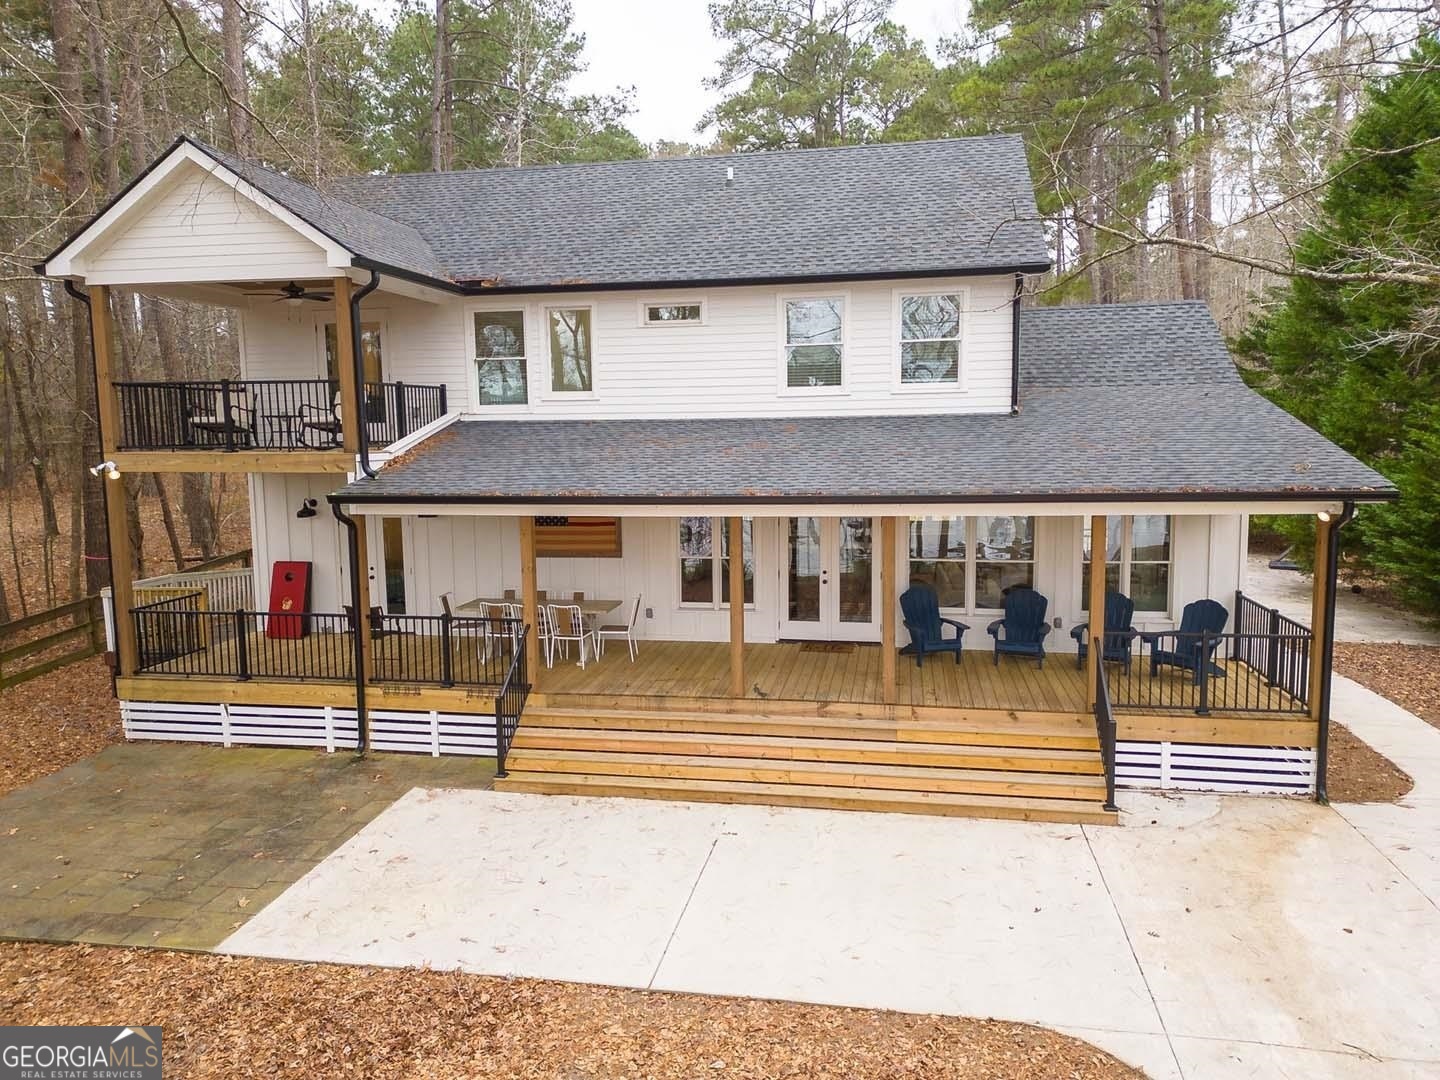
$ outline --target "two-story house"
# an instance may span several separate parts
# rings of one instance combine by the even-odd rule
[[[133,583],[123,519],[112,520],[117,688],[129,736],[498,755],[509,788],[1108,822],[1116,783],[1322,793],[1336,536],[1357,503],[1394,497],[1387,481],[1243,385],[1203,304],[1048,307],[1022,305],[1025,281],[1051,265],[1020,139],[1000,136],[894,145],[585,165],[346,178],[318,189],[184,137],[37,269],[89,288],[108,479],[130,471],[232,470],[248,476],[255,569],[236,585],[193,575]],[[238,378],[202,383],[133,383],[113,377],[108,290],[115,285],[234,307],[242,335]],[[1249,514],[1313,516],[1319,557],[1312,632],[1243,596]]]

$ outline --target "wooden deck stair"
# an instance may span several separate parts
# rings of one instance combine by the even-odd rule
[[[495,780],[497,790],[818,807],[1064,822],[1114,824],[1117,815],[1103,808],[1106,784],[1092,719],[1084,714],[1015,714],[927,709],[923,718],[815,716],[762,712],[763,705],[736,712],[540,706],[527,709],[507,760],[508,776]]]

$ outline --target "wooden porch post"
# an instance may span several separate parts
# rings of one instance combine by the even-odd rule
[[[1090,520],[1091,542],[1090,560],[1088,650],[1086,670],[1086,702],[1093,709],[1096,702],[1096,689],[1097,671],[1103,651],[1104,609],[1106,570],[1107,520],[1105,515],[1093,515]]]
[[[535,535],[535,518],[527,516],[519,519],[521,586],[523,609],[523,621],[530,627],[526,639],[526,663],[528,676],[532,689],[539,689],[541,675],[538,600],[538,583]]]
[[[134,555],[126,512],[127,500],[123,478],[112,480],[102,473],[98,483],[105,485],[105,502],[116,647],[116,673],[121,676],[134,675],[138,661],[138,647],[134,618],[131,613],[134,603]],[[100,442],[103,459],[113,459],[119,441],[121,424],[118,400],[114,388],[113,331],[108,286],[98,285],[88,287],[93,353],[97,382],[97,402]]]
[[[896,552],[897,518],[886,516],[881,519],[880,546],[879,556],[880,563],[882,631],[882,676],[883,702],[888,705],[897,702],[896,605]]]
[[[1333,586],[1329,579],[1329,561],[1330,523],[1317,517],[1314,550],[1311,627],[1312,637],[1308,691],[1310,716],[1318,722],[1321,718],[1321,693],[1325,655],[1326,613],[1329,591]]]
[[[743,518],[736,516],[727,518],[729,560],[730,672],[730,693],[732,697],[741,698],[746,696],[746,682],[744,666],[745,625],[744,592]]]
[[[360,425],[364,417],[363,388],[358,386],[355,379],[354,337],[351,322],[351,309],[350,304],[352,284],[348,276],[338,276],[333,282],[336,330],[336,357],[340,387],[343,450],[358,454],[360,446]]]

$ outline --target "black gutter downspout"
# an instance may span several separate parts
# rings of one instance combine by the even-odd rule
[[[111,580],[112,596],[111,610],[114,621],[113,629],[116,651],[115,662],[111,667],[111,680],[112,696],[118,698],[117,681],[118,677],[120,636],[118,622],[123,617],[130,617],[130,613],[121,613],[115,606],[113,588],[115,571],[113,549],[109,526],[109,509],[108,478],[102,474],[99,478],[102,495],[102,508],[106,521],[106,561]],[[104,433],[100,429],[100,386],[94,350],[94,316],[89,296],[77,288],[71,279],[67,278],[63,282],[66,293],[86,306],[92,352],[91,371],[94,386],[97,414],[95,419],[102,458],[105,447]]]
[[[364,643],[361,634],[368,631],[367,620],[369,616],[361,611],[361,602],[358,529],[358,523],[342,510],[338,502],[333,497],[329,499],[333,515],[347,530],[347,542],[350,576],[351,609],[355,614],[353,658],[357,727],[357,756],[363,756],[366,749],[366,684],[364,668]]]
[[[1020,305],[1023,292],[1023,275],[1018,273],[1015,276],[1015,287],[1012,303],[1012,338],[1011,379],[1011,398],[1010,411],[1011,415],[1018,415],[1020,411],[1019,391],[1020,365],[1021,310]]]
[[[1333,675],[1333,652],[1340,537],[1341,529],[1354,518],[1355,506],[1354,501],[1345,501],[1341,514],[1330,521],[1325,572],[1327,576],[1327,590],[1323,624],[1324,642],[1322,653],[1317,750],[1316,801],[1323,805],[1328,805],[1327,777],[1331,690],[1331,682]]]
[[[364,363],[362,349],[362,332],[360,316],[360,302],[378,287],[379,274],[371,268],[369,282],[351,295],[349,303],[356,400],[351,406],[358,425],[358,459],[360,470],[366,478],[374,478],[376,473],[369,460],[368,422],[369,417],[364,378]],[[402,407],[398,401],[395,408]]]

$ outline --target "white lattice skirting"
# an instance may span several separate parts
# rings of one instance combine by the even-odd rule
[[[1307,748],[1257,747],[1161,742],[1121,742],[1116,745],[1116,784],[1126,787],[1171,790],[1222,791],[1262,794],[1303,794],[1313,792],[1316,778],[1316,751]]]
[[[121,714],[126,738],[217,743],[225,746],[252,745],[323,748],[328,752],[357,746],[356,714],[354,708],[122,701]],[[494,717],[489,715],[370,710],[371,749],[445,755],[494,755]]]

